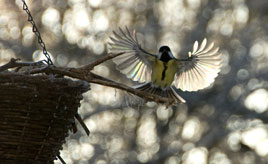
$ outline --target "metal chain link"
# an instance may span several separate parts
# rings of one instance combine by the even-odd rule
[[[45,43],[43,41],[40,33],[35,23],[31,14],[25,1],[26,0],[22,0],[23,6],[23,10],[27,13],[28,17],[28,21],[32,24],[32,28],[33,34],[34,32],[38,40],[39,45],[43,48],[43,53],[47,59],[46,63],[49,65],[53,65],[53,63],[49,54],[48,55],[48,51],[46,49]]]

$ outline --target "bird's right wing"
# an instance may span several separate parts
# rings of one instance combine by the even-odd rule
[[[179,67],[173,84],[178,88],[179,88],[184,91],[196,91],[207,87],[212,83],[213,83],[219,72],[222,65],[222,60],[221,55],[222,54],[218,53],[219,48],[214,48],[214,44],[213,42],[208,45],[207,46],[207,41],[208,40],[204,39],[199,48],[197,40],[194,44],[192,52],[189,52],[189,56],[188,59],[184,60],[178,60],[178,65]]]
[[[114,33],[114,37],[110,37],[110,38],[113,43],[110,42],[109,45],[108,49],[109,53],[118,54],[116,53],[121,53],[123,52],[124,54],[118,56],[113,59],[114,63],[118,66],[115,68],[121,72],[134,81],[137,81],[141,83],[144,82],[151,82],[152,62],[156,56],[147,52],[143,49],[141,47],[137,39],[135,29],[132,34],[129,31],[127,27],[126,28],[126,32],[124,32],[120,27],[119,29],[120,33],[112,32]]]

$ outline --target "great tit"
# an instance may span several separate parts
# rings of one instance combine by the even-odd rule
[[[108,51],[111,53],[123,53],[122,55],[118,56],[113,59],[117,69],[129,78],[142,84],[133,87],[137,89],[171,99],[174,102],[179,103],[183,103],[186,101],[175,91],[175,87],[180,89],[183,91],[196,91],[207,87],[212,83],[213,83],[219,72],[222,65],[221,53],[218,53],[219,48],[214,48],[214,44],[213,42],[207,45],[207,39],[203,40],[200,46],[196,40],[194,44],[192,52],[188,52],[188,58],[184,59],[178,59],[174,57],[169,47],[164,45],[160,47],[157,54],[152,54],[144,50],[139,43],[134,29],[132,34],[127,27],[124,32],[120,27],[118,32],[113,31],[115,37],[110,37],[112,42],[108,42]]]

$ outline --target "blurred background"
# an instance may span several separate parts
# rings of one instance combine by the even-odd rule
[[[127,106],[123,94],[118,90],[98,85],[92,84],[92,90],[84,94],[79,111],[91,132],[88,138],[79,125],[79,132],[68,137],[61,153],[62,158],[69,164],[137,164],[141,163],[158,164],[261,164],[268,163],[268,37],[268,0],[262,0],[129,0],[26,0],[48,50],[55,65],[63,67],[79,67],[89,63],[107,54],[107,44],[113,30],[127,26],[131,29],[137,29],[138,37],[144,48],[151,53],[155,53],[161,45],[168,45],[177,57],[185,57],[191,49],[195,40],[202,41],[205,37],[220,47],[220,51],[223,55],[223,67],[214,84],[207,89],[196,92],[179,92],[188,103],[169,108],[153,103],[142,105]],[[31,25],[27,20],[27,15],[22,9],[22,2],[18,0],[0,0],[0,66],[6,63],[12,58],[20,58],[24,61],[37,61],[43,59],[42,50],[38,44]],[[110,61],[95,67],[94,72],[102,76],[130,85],[135,85],[131,81],[114,69],[115,65]],[[57,164],[61,162],[54,160]]]

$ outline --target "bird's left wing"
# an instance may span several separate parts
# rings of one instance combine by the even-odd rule
[[[205,38],[199,47],[197,40],[194,44],[192,52],[189,52],[189,56],[188,59],[184,60],[179,60],[178,58],[178,70],[175,76],[175,78],[173,84],[178,88],[179,88],[184,91],[196,91],[207,87],[212,83],[213,83],[219,72],[222,65],[222,60],[221,55],[222,54],[218,53],[219,48],[214,48],[214,44],[213,42],[208,45],[207,46],[207,41]]]
[[[119,29],[120,33],[112,32],[114,33],[114,37],[110,37],[110,38],[113,43],[109,43],[108,51],[111,53],[115,54],[116,53],[120,53],[124,52],[125,53],[113,59],[114,63],[117,65],[116,69],[123,73],[129,78],[130,78],[134,81],[143,82],[147,82],[151,81],[152,63],[152,62],[156,56],[147,52],[143,49],[141,47],[137,39],[135,29],[132,34],[129,31],[127,27],[126,28],[126,32],[124,32],[120,27]]]

